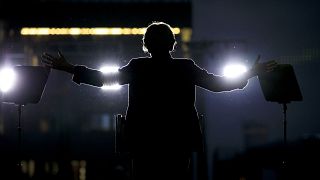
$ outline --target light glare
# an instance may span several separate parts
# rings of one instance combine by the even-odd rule
[[[103,90],[108,91],[116,91],[121,89],[121,85],[117,84],[112,84],[114,85],[104,85],[100,88]]]
[[[15,83],[16,79],[16,75],[13,69],[9,68],[5,68],[0,71],[0,90],[5,93],[9,91],[11,89],[12,89]]]
[[[104,66],[99,69],[103,74],[117,73],[119,69],[119,66]]]
[[[232,64],[225,66],[225,67],[223,71],[223,75],[230,78],[235,78],[240,76],[246,72],[247,70],[246,66],[245,66],[241,64]]]

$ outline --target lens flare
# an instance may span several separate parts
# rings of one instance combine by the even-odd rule
[[[241,64],[230,64],[226,66],[225,67],[223,71],[223,75],[230,78],[236,78],[240,76],[246,72],[247,71],[247,67]]]
[[[0,90],[5,93],[11,90],[13,87],[15,83],[16,79],[16,75],[13,69],[9,68],[5,68],[0,70]]]
[[[111,85],[103,85],[101,88],[102,90],[107,91],[116,91],[121,89],[121,85],[117,84],[113,84]]]
[[[102,66],[99,70],[104,74],[117,73],[119,69],[119,66]]]

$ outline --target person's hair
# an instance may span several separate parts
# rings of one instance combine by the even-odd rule
[[[174,48],[176,44],[176,41],[174,33],[172,31],[171,27],[167,23],[161,22],[154,22],[148,26],[145,33],[143,37],[143,51],[147,53],[151,53],[155,51],[159,51],[170,52],[174,51]]]

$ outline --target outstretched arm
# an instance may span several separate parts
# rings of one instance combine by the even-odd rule
[[[242,89],[247,85],[248,81],[249,80],[245,78],[231,79],[225,76],[221,76],[212,74],[203,69],[200,69],[197,74],[196,85],[205,89],[215,92],[221,92],[234,90],[238,89]]]
[[[58,51],[58,57],[54,57],[54,56],[47,53],[42,54],[42,61],[45,66],[62,71],[67,72],[73,75],[73,81],[79,84],[83,83],[91,85],[100,87],[104,85],[105,82],[109,82],[113,81],[113,77],[108,79],[108,77],[104,77],[103,73],[97,70],[88,68],[84,66],[74,65],[68,62],[64,57],[60,51]]]
[[[277,65],[278,64],[274,61],[270,61],[263,63],[259,63],[260,57],[259,55],[255,63],[252,68],[240,77],[239,78],[231,79],[227,77],[223,76],[220,76],[209,73],[205,70],[200,68],[197,65],[195,70],[196,74],[195,76],[196,78],[196,85],[202,87],[211,91],[218,92],[229,91],[239,89],[243,89],[247,84],[249,79],[256,76],[261,73],[265,72],[269,72],[273,70]]]

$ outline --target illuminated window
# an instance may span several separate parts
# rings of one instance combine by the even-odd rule
[[[74,160],[72,161],[71,162],[71,163],[74,175],[74,179],[83,180],[87,179],[86,178],[86,170],[87,162],[84,160]]]
[[[45,172],[50,174],[57,175],[59,171],[59,165],[58,163],[54,161],[55,162],[45,162],[44,168]]]
[[[21,161],[22,165],[21,167],[22,169],[21,168],[22,173],[26,174],[30,177],[33,177],[35,172],[35,162],[34,160],[30,160],[28,161]]]

